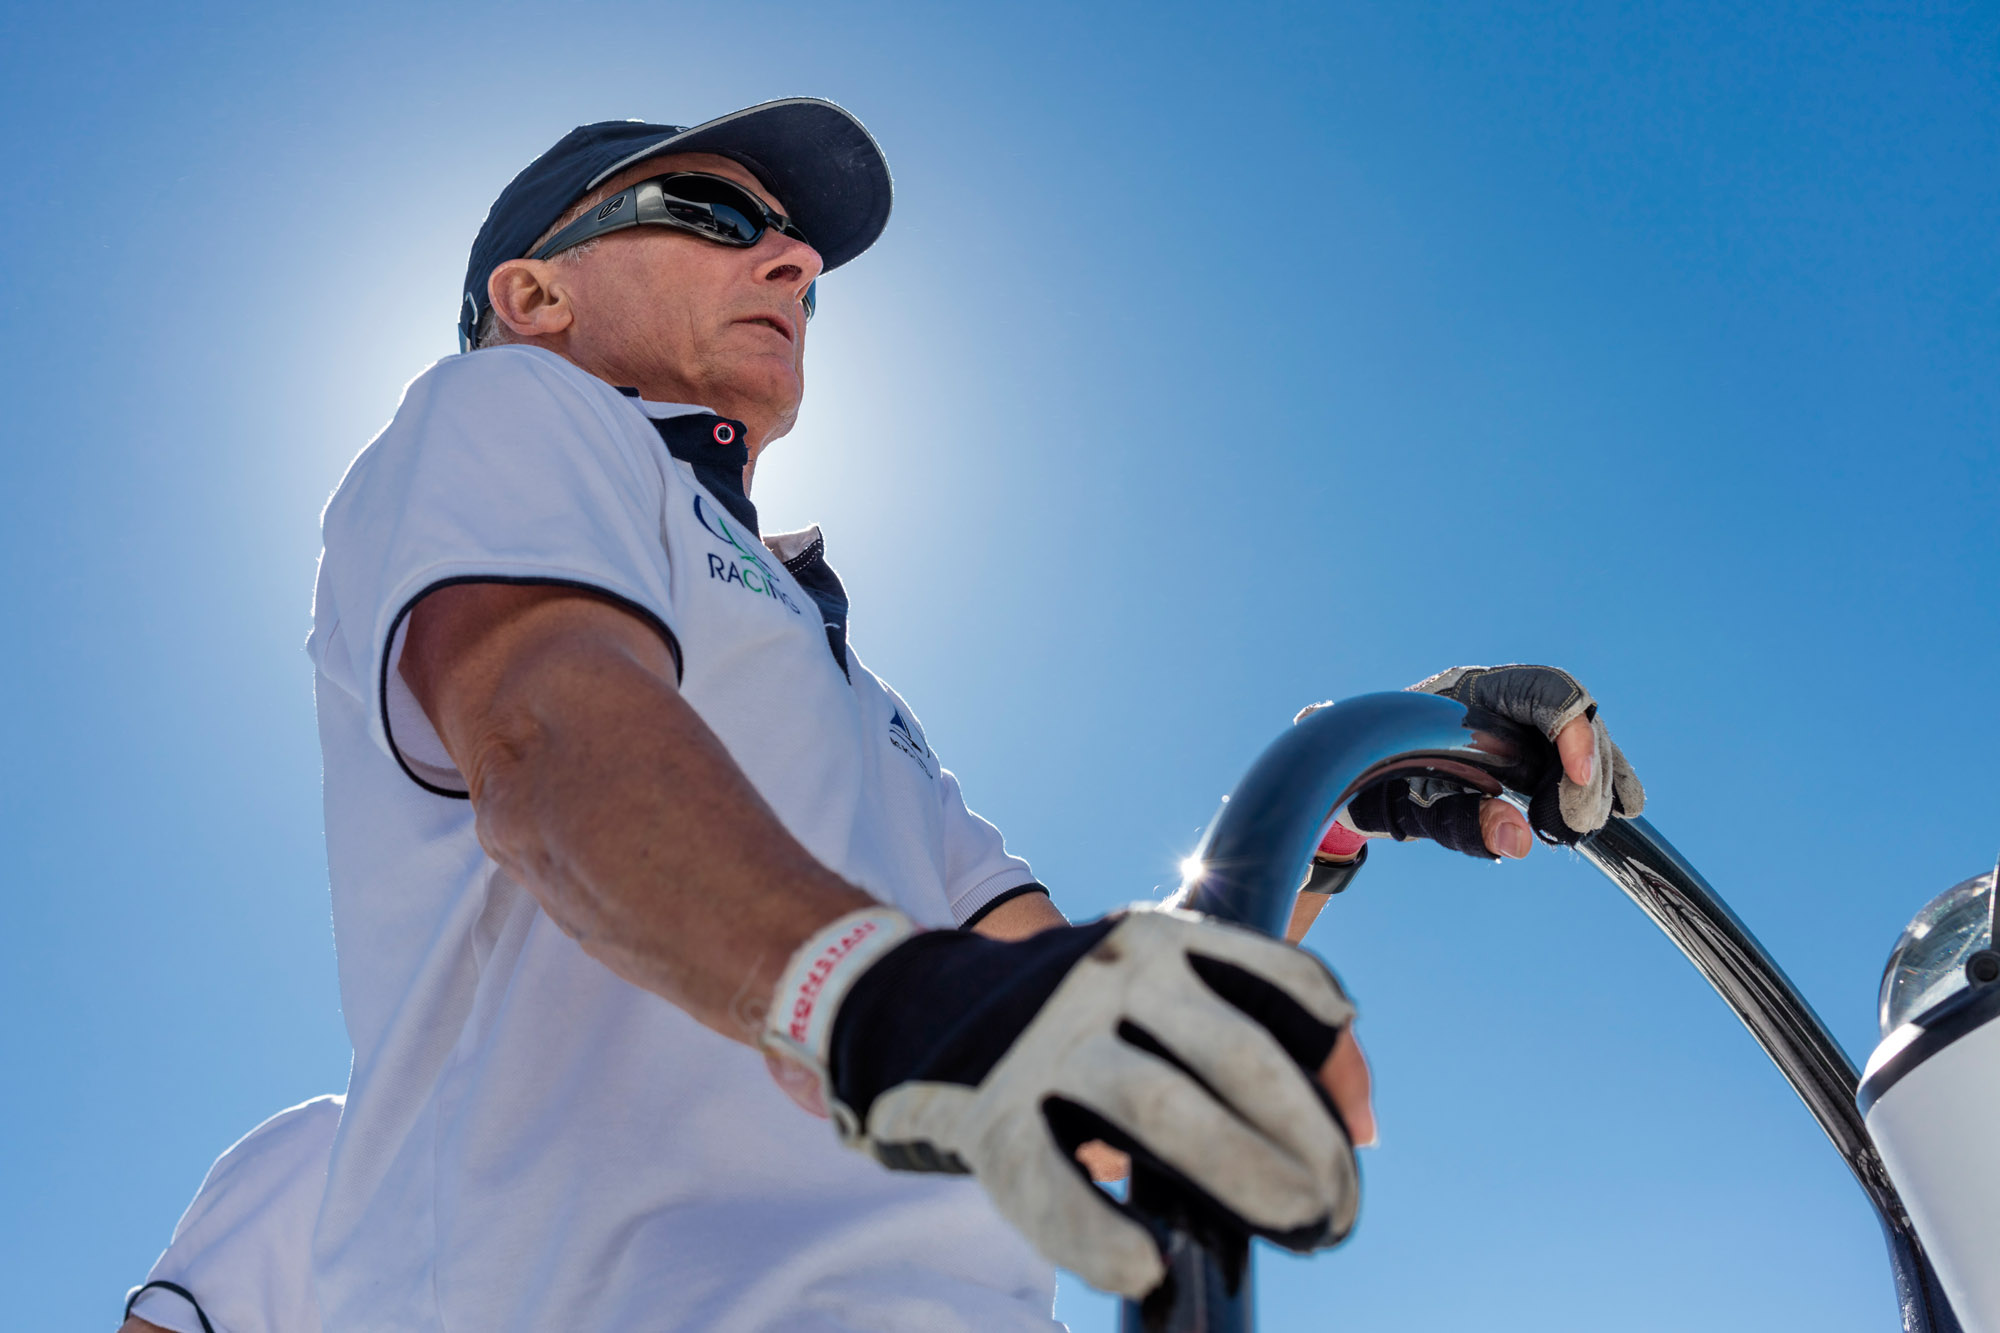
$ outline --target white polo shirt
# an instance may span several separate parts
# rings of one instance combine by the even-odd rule
[[[519,1330],[1049,1333],[1054,1273],[995,1212],[973,1180],[893,1174],[837,1145],[831,1127],[800,1112],[770,1079],[760,1054],[724,1039],[588,958],[479,847],[464,783],[395,668],[407,610],[428,591],[461,580],[587,587],[620,601],[670,640],[681,670],[680,689],[794,836],[826,866],[929,926],[953,926],[1033,875],[967,807],[908,706],[830,637],[821,605],[744,522],[742,497],[717,496],[663,440],[699,408],[639,403],[547,351],[501,347],[439,362],[410,385],[393,420],[355,461],[326,509],[313,637],[338,973],[355,1061],[313,1246],[319,1303],[328,1329]],[[803,571],[817,555],[816,533],[771,540]]]
[[[172,1241],[148,1274],[147,1283],[170,1282],[200,1304],[162,1286],[142,1291],[132,1305],[133,1314],[173,1333],[203,1333],[202,1314],[216,1333],[320,1333],[310,1268],[310,1242],[323,1197],[329,1154],[341,1113],[341,1097],[321,1096],[272,1116],[231,1147],[214,1163],[174,1231]]]

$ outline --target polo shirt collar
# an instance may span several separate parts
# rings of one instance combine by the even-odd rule
[[[849,672],[847,656],[847,634],[850,608],[843,584],[825,557],[825,542],[819,527],[815,525],[798,532],[775,534],[763,539],[765,544],[780,560],[801,588],[813,601],[821,613],[831,653],[845,675]]]
[[[743,488],[742,473],[749,460],[743,424],[696,405],[652,402],[639,397],[637,389],[621,386],[619,392],[627,396],[651,422],[672,456],[690,465],[698,479],[731,516],[755,534],[759,532],[756,510]]]
[[[689,464],[697,478],[726,510],[770,548],[820,610],[831,652],[844,674],[848,672],[846,639],[850,607],[844,587],[825,557],[825,541],[818,527],[763,538],[759,532],[756,509],[742,488],[742,472],[749,458],[742,424],[696,405],[643,400],[636,389],[620,386],[619,390],[651,421],[672,456]]]

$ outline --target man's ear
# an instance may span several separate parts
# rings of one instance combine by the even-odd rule
[[[565,284],[559,279],[557,267],[545,261],[520,259],[503,263],[493,271],[488,283],[489,300],[497,317],[516,337],[525,339],[555,335],[564,331],[573,323],[574,308]]]

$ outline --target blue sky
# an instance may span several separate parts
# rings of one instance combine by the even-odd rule
[[[305,640],[320,504],[414,373],[448,352],[465,247],[499,185],[571,124],[618,115],[687,121],[794,92],[833,97],[869,122],[897,173],[896,214],[876,250],[822,284],[806,412],[757,478],[772,526],[819,520],[854,596],[856,648],[915,705],[944,760],[1078,917],[1156,891],[1242,769],[1304,701],[1400,686],[1454,662],[1558,661],[1589,682],[1652,794],[1651,813],[1779,957],[1858,1060],[1868,1052],[1878,969],[1907,917],[2000,851],[2000,805],[1976,758],[1994,743],[2000,316],[2000,10],[1977,4],[1403,3],[1361,5],[18,5],[0,17],[0,239],[11,259],[0,339],[9,426],[0,459],[0,688],[13,704],[0,769],[8,924],[0,960],[0,1274],[22,1327],[109,1329],[216,1152],[273,1109],[344,1084]],[[1384,1123],[1357,1237],[1332,1256],[1262,1262],[1265,1329],[1882,1329],[1894,1314],[1874,1221],[1801,1106],[1691,969],[1611,887],[1566,852],[1495,869],[1416,847],[1385,849],[1312,937],[1360,999]],[[1109,1328],[1111,1306],[1065,1282],[1059,1307],[1080,1331]]]

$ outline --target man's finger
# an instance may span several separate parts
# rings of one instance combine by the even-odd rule
[[[1356,1147],[1371,1147],[1377,1142],[1377,1129],[1372,1104],[1372,1077],[1361,1047],[1350,1029],[1344,1030],[1317,1075],[1320,1084],[1331,1097]],[[1122,1180],[1130,1173],[1130,1156],[1100,1141],[1092,1140],[1079,1145],[1074,1154],[1095,1182],[1106,1183]]]
[[[1075,1152],[1076,1159],[1085,1167],[1093,1181],[1099,1183],[1113,1183],[1124,1179],[1130,1174],[1130,1159],[1127,1154],[1099,1140],[1091,1140],[1079,1145]]]
[[[1557,735],[1555,742],[1565,773],[1571,781],[1581,787],[1586,787],[1590,784],[1594,771],[1596,759],[1594,734],[1589,718],[1577,717],[1568,722]]]
[[[1532,848],[1533,838],[1527,821],[1515,807],[1502,799],[1486,799],[1481,802],[1479,815],[1482,838],[1487,849],[1496,856],[1514,859],[1525,857]]]
[[[1364,1055],[1350,1027],[1341,1033],[1332,1052],[1320,1069],[1318,1079],[1332,1098],[1356,1148],[1372,1146],[1377,1142],[1376,1122],[1372,1106],[1370,1072]]]

